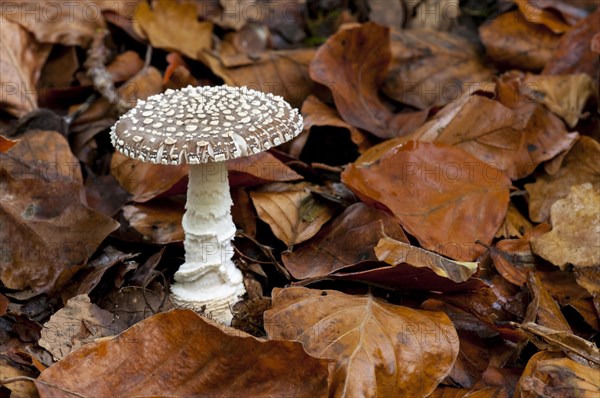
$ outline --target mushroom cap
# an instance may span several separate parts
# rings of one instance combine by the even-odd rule
[[[302,131],[303,123],[302,118],[297,109],[293,109],[282,97],[242,87],[217,86],[213,87],[195,87],[189,86],[180,90],[167,90],[162,94],[151,96],[145,101],[140,100],[135,107],[123,115],[111,129],[111,141],[117,150],[129,157],[157,164],[195,164],[224,161],[261,152],[292,139]]]

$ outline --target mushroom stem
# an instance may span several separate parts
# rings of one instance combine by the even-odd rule
[[[241,272],[236,268],[232,260],[233,252],[232,242],[236,229],[231,216],[232,199],[230,194],[226,162],[190,165],[186,210],[183,219],[185,258],[185,262],[175,274],[175,283],[171,288],[173,301],[177,304],[203,313],[221,323],[230,324],[232,317],[231,307],[245,291]]]

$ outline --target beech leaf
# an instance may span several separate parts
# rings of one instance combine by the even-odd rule
[[[458,339],[455,329],[446,314],[393,305],[371,296],[354,296],[331,290],[315,290],[298,287],[272,290],[273,308],[265,312],[265,326],[270,338],[301,341],[308,354],[337,361],[332,377],[331,396],[342,397],[389,397],[398,396],[427,397],[449,373],[458,354]],[[287,324],[290,319],[295,320],[293,325]]]
[[[240,331],[213,323],[189,310],[172,310],[141,321],[119,335],[112,338],[85,345],[42,373],[36,385],[42,398],[54,397],[63,393],[54,386],[91,397],[108,396],[201,396],[222,397],[245,396],[263,396],[266,391],[273,396],[287,396],[291,391],[302,396],[322,396],[327,394],[328,361],[311,357],[305,353],[300,344],[286,341],[261,341]]]

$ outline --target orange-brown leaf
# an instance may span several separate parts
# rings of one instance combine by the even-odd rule
[[[332,359],[337,361],[332,377],[331,396],[342,397],[389,397],[400,396],[427,397],[450,371],[458,353],[458,340],[455,329],[446,314],[393,305],[372,296],[354,296],[331,290],[324,291],[293,287],[285,289],[273,289],[273,308],[265,312],[265,326],[270,338],[301,341],[307,353],[317,357]],[[287,327],[290,319],[294,320],[294,327]]]
[[[210,322],[189,310],[175,310],[159,314],[138,323],[118,336],[86,345],[42,373],[36,386],[42,398],[54,397],[62,393],[50,384],[87,396],[208,396],[215,397],[260,396],[266,393],[276,396],[285,396],[291,392],[303,396],[322,396],[327,394],[327,367],[328,361],[311,357],[305,353],[300,344],[286,341],[261,341],[242,332]]]

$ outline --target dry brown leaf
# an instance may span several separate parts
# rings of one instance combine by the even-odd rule
[[[569,264],[582,267],[600,265],[600,253],[598,245],[598,236],[600,236],[600,214],[598,210],[600,206],[600,191],[589,183],[573,186],[569,195],[564,199],[557,200],[552,206],[551,215],[553,230],[539,237],[532,239],[531,243],[533,252],[563,269]]]
[[[2,185],[3,198],[0,208],[0,238],[5,254],[0,265],[0,277],[5,286],[12,289],[27,290],[21,293],[29,297],[44,292],[50,293],[61,287],[87,261],[107,235],[119,226],[117,222],[90,209],[82,203],[83,189],[80,181],[81,173],[78,163],[70,151],[66,139],[58,133],[38,131],[27,135],[9,152],[0,156],[3,166],[0,171],[0,181]],[[43,146],[44,141],[50,145]]]
[[[337,360],[332,377],[331,396],[342,397],[387,397],[400,396],[427,397],[450,371],[458,353],[458,338],[450,320],[444,313],[419,310],[393,305],[372,296],[353,296],[331,290],[322,291],[296,287],[284,289],[273,289],[273,308],[265,312],[265,328],[271,339],[300,341],[308,353],[317,357]],[[293,326],[288,323],[290,319],[294,320]]]
[[[520,383],[521,397],[537,397],[544,396],[565,398],[570,397],[593,398],[597,397],[600,390],[600,370],[587,367],[567,358],[559,358],[555,359],[539,360],[535,365],[535,369],[532,375],[522,378]]]
[[[458,148],[411,141],[404,145],[388,151],[377,161],[369,165],[350,164],[342,174],[342,181],[352,189],[361,199],[382,204],[388,208],[410,234],[416,237],[424,248],[460,261],[471,261],[483,252],[483,248],[475,243],[476,239],[489,244],[505,217],[509,201],[508,192],[510,181],[501,171],[484,163]]]
[[[595,80],[597,86],[599,82],[597,71],[600,63],[598,55],[592,50],[590,44],[594,36],[598,31],[598,27],[600,23],[600,6],[596,10],[580,21],[569,31],[562,36],[551,58],[544,68],[541,74],[554,75],[562,75],[580,73],[585,73]]]
[[[557,46],[560,36],[553,33],[545,27],[528,22],[519,11],[511,11],[495,18],[490,22],[483,25],[479,28],[480,36],[486,48],[488,56],[498,63],[525,70],[540,70],[552,59],[554,50]]]
[[[559,118],[540,105],[522,103],[515,109],[508,108],[498,101],[491,100],[482,95],[474,95],[446,126],[439,131],[435,142],[457,146],[483,161],[507,173],[512,180],[526,177],[542,162],[550,159],[571,147],[579,135],[575,133],[568,133],[564,124]]]
[[[261,152],[259,154],[232,159],[227,162],[228,175],[229,181],[231,186],[247,186],[262,185],[271,182],[286,182],[300,180],[304,178],[274,156],[268,152]]]
[[[37,95],[36,85],[40,76],[42,68],[52,48],[51,45],[39,43],[35,40],[32,34],[16,23],[9,21],[2,13],[0,27],[0,84],[2,88],[2,96],[0,100],[0,108],[15,116],[20,117],[37,108]],[[1,8],[9,3],[0,3]]]
[[[538,225],[528,232],[521,239],[505,239],[500,241],[493,247],[489,247],[490,255],[497,271],[508,281],[518,286],[525,284],[528,270],[535,270],[536,260],[531,249],[530,242],[531,238],[539,236],[551,230],[550,225],[543,223]]]
[[[123,207],[123,216],[128,222],[131,227],[141,235],[141,241],[148,243],[164,244],[184,241],[184,233],[182,225],[182,220],[184,212],[184,203],[170,199],[161,199],[140,204],[127,205]]]
[[[309,130],[314,126],[329,126],[336,127],[348,130],[352,141],[357,147],[359,152],[362,152],[369,148],[370,144],[364,133],[344,121],[336,110],[330,107],[321,101],[316,97],[311,94],[304,102],[301,109],[301,112],[303,116],[304,130]]]
[[[331,36],[317,51],[309,69],[310,75],[313,80],[326,86],[332,91],[338,112],[347,123],[370,132],[380,138],[389,138],[407,134],[423,123],[427,116],[427,111],[393,114],[379,96],[378,91],[385,78],[391,59],[389,28],[370,23],[356,27],[344,29]]]
[[[595,95],[595,89],[594,82],[588,75],[580,73],[571,75],[539,75],[527,74],[523,82],[525,88],[523,93],[533,100],[535,100],[545,105],[553,112],[562,118],[567,124],[571,128],[575,127],[582,116],[582,111],[588,100],[591,96]]]
[[[390,68],[383,86],[383,93],[399,102],[414,106],[420,109],[426,109],[432,106],[442,106],[455,101],[465,92],[470,92],[476,84],[492,80],[492,71],[483,65],[476,50],[470,42],[463,38],[448,33],[423,30],[404,30],[399,32],[393,31],[391,35],[391,44],[392,60]]]
[[[496,233],[495,238],[521,238],[522,236],[533,228],[533,226],[529,220],[524,216],[521,213],[512,203],[509,203],[507,214],[503,223],[499,230]]]
[[[566,32],[570,29],[570,25],[565,22],[561,17],[554,13],[539,6],[536,1],[526,0],[513,0],[518,6],[519,10],[526,20],[533,23],[540,24],[545,26],[555,33],[562,33]]]
[[[180,3],[169,0],[154,0],[151,7],[146,1],[140,3],[133,17],[135,31],[140,35],[147,38],[153,47],[171,51],[178,51],[194,60],[202,60],[202,49],[211,49],[213,22],[197,22],[196,5],[189,3]]]
[[[12,398],[28,398],[35,397],[37,393],[34,385],[28,381],[24,380],[3,385],[8,391],[8,395]],[[10,379],[24,376],[28,376],[26,372],[19,368],[14,366],[9,359],[1,358],[0,361],[0,380]]]
[[[536,369],[538,362],[550,359],[561,358],[565,355],[556,351],[539,351],[532,356],[529,360],[523,372],[516,388],[514,398],[538,398],[539,396],[531,391],[525,391],[520,388],[522,384],[524,379],[532,376]],[[544,381],[548,381],[550,379],[548,377],[544,377]],[[537,378],[542,377],[538,373]]]
[[[283,190],[272,192],[266,191],[249,193],[259,218],[268,224],[276,237],[282,241],[289,247],[308,240],[318,233],[322,225],[332,218],[334,214],[332,207],[317,200],[310,191],[311,184],[290,184]]]
[[[97,29],[105,28],[106,24],[103,17],[102,11],[121,7],[112,0],[96,0],[78,1],[60,0],[49,2],[41,2],[37,0],[14,0],[0,3],[0,9],[3,19],[2,23],[8,20],[19,24],[32,33],[38,42],[45,43],[61,44],[65,46],[78,46],[87,48],[91,41]]]
[[[261,396],[267,393],[274,396],[288,396],[291,391],[300,396],[323,396],[327,394],[328,361],[311,357],[305,353],[300,344],[286,341],[261,341],[240,331],[212,323],[189,310],[175,310],[159,314],[138,323],[118,336],[86,345],[58,363],[42,372],[36,384],[42,398],[54,397],[65,393],[44,382],[87,396],[209,396],[214,397]]]
[[[367,262],[377,261],[373,248],[377,245],[380,238],[386,234],[398,240],[408,241],[397,221],[388,213],[361,203],[357,203],[350,206],[330,224],[324,227],[311,241],[291,252],[282,253],[282,260],[285,266],[296,279],[301,279],[321,277],[340,271],[347,267]]]
[[[552,175],[539,175],[534,183],[525,184],[525,188],[529,196],[529,212],[531,220],[535,222],[547,221],[550,216],[550,207],[558,200],[564,198],[568,195],[572,186],[587,183],[591,183],[595,188],[600,188],[600,166],[597,160],[600,156],[600,144],[592,138],[582,135],[572,148],[566,155],[558,172]]]
[[[210,53],[205,53],[204,61],[211,69],[214,74],[222,78],[225,84],[232,86],[245,86],[249,88],[281,96],[293,106],[299,108],[307,96],[312,93],[315,88],[315,83],[309,78],[308,67],[315,54],[315,50],[310,48],[292,50],[268,51],[263,53],[255,60],[239,65],[228,65],[223,57]]]
[[[472,390],[447,387],[438,387],[434,392],[429,398],[509,398],[509,396],[505,389],[501,387],[487,387],[480,389],[476,389]]]
[[[45,323],[41,332],[41,338],[38,343],[52,354],[56,360],[60,360],[77,349],[102,337],[116,335],[125,329],[125,324],[110,313],[91,303],[90,299],[85,293],[71,298],[64,307],[52,315],[49,321]]]
[[[463,262],[450,260],[437,254],[388,237],[382,237],[374,249],[378,260],[393,265],[404,263],[416,268],[424,268],[432,270],[436,275],[449,279],[456,283],[466,282],[478,269],[479,262]]]
[[[527,286],[532,297],[528,307],[524,320],[526,322],[534,322],[538,324],[552,329],[558,331],[563,331],[569,333],[573,333],[572,329],[562,313],[559,306],[542,283],[540,279],[534,271],[527,274]]]
[[[526,322],[520,325],[516,324],[514,325],[527,332],[530,337],[530,341],[542,349],[549,348],[553,350],[561,350],[571,358],[580,362],[598,367],[600,364],[600,352],[594,343],[573,334],[572,332],[560,330],[556,330],[531,322]]]
[[[9,151],[17,142],[17,141],[6,138],[5,137],[0,135],[0,153],[4,153]]]
[[[136,202],[145,202],[158,196],[171,188],[189,174],[189,166],[185,165],[175,166],[156,165],[127,157],[118,152],[114,152],[111,162],[111,173],[125,190],[133,195],[132,200]]]

